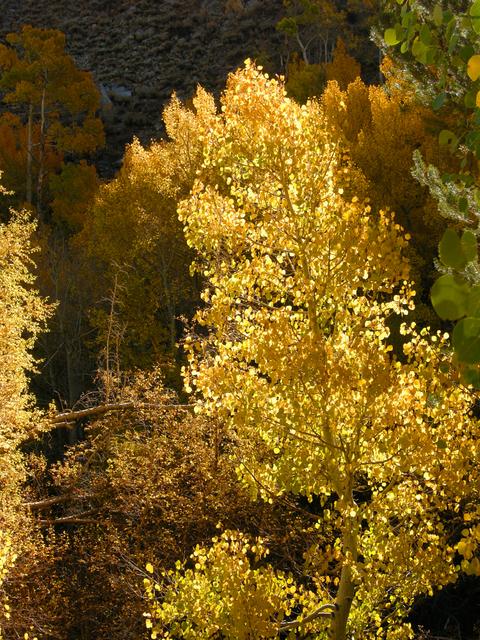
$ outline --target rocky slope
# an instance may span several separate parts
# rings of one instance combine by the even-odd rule
[[[124,145],[135,135],[145,142],[161,134],[161,110],[174,89],[182,99],[189,97],[198,83],[218,94],[228,73],[242,63],[247,56],[263,59],[275,70],[281,69],[282,38],[274,29],[282,10],[282,0],[0,0],[0,40],[8,33],[27,23],[39,27],[60,29],[66,33],[68,50],[81,68],[91,70],[102,92],[107,133],[107,150],[98,161],[103,175],[111,174],[120,161]]]

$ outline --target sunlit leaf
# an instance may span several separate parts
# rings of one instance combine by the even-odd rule
[[[480,55],[476,54],[471,57],[468,61],[467,66],[467,73],[469,77],[472,81],[476,81],[480,76]]]

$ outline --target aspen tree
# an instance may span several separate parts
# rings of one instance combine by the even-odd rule
[[[394,353],[389,329],[395,316],[408,321],[414,294],[408,281],[408,266],[402,255],[408,241],[390,213],[375,210],[355,197],[348,160],[331,137],[320,103],[313,101],[301,106],[286,98],[284,86],[247,62],[246,68],[230,77],[222,102],[222,111],[206,136],[204,163],[190,197],[179,206],[188,242],[197,252],[196,267],[205,278],[204,307],[196,317],[209,331],[204,338],[189,338],[190,366],[186,372],[186,387],[197,392],[198,410],[224,420],[238,446],[238,472],[242,481],[266,501],[289,492],[319,500],[323,508],[317,527],[331,530],[334,571],[321,565],[329,546],[320,543],[303,580],[316,588],[318,602],[310,602],[294,620],[288,606],[269,616],[279,624],[265,636],[255,630],[255,619],[247,620],[253,631],[227,637],[276,637],[289,610],[292,638],[315,631],[317,638],[375,638],[402,639],[414,637],[405,619],[416,596],[455,580],[454,548],[441,516],[447,513],[458,520],[459,504],[474,503],[478,485],[477,422],[469,416],[469,393],[452,383],[449,371],[448,335],[418,333],[412,324],[402,323],[403,355]],[[181,567],[163,585],[164,600],[151,608],[152,637],[167,637],[189,613],[178,609],[203,568],[187,575]],[[218,593],[216,580],[200,590],[192,614],[213,601]],[[192,628],[179,637],[206,637],[198,615]],[[320,607],[333,605],[333,613]]]

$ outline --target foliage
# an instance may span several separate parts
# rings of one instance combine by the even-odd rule
[[[478,159],[480,155],[480,138],[478,112],[480,89],[476,45],[478,40],[480,7],[478,2],[460,3],[456,2],[446,7],[439,4],[412,2],[406,0],[396,4],[388,2],[384,5],[397,22],[384,31],[385,45],[392,47],[400,46],[400,54],[394,54],[416,80],[421,93],[443,119],[443,125],[438,130],[439,143],[449,150],[458,160],[458,170],[444,174],[434,165],[428,165],[417,152],[415,160],[415,175],[422,184],[428,187],[438,202],[439,211],[457,225],[471,230],[476,238],[479,230],[478,203],[480,193],[478,189]],[[435,309],[442,319],[459,320],[453,335],[453,345],[459,361],[465,364],[464,380],[475,385],[479,385],[478,366],[480,354],[474,345],[478,341],[479,327],[474,315],[467,315],[467,310],[459,308],[454,311],[441,302],[456,295],[457,287],[465,287],[474,297],[479,278],[476,251],[465,262],[460,251],[458,261],[444,260],[445,246],[456,242],[453,229],[449,229],[440,246],[440,257],[445,275],[438,278],[432,291],[432,301]],[[453,287],[449,276],[455,273],[456,283]]]
[[[20,633],[33,635],[41,629],[48,630],[58,612],[57,606],[61,598],[61,592],[55,593],[55,575],[51,574],[51,583],[45,582],[44,577],[52,567],[53,547],[46,544],[24,504],[27,493],[26,486],[29,476],[29,463],[22,447],[47,429],[45,417],[34,407],[33,398],[29,390],[29,376],[37,364],[32,354],[32,348],[52,309],[34,288],[34,278],[32,274],[32,237],[35,227],[26,213],[14,214],[9,224],[0,225],[0,352],[2,367],[0,374],[0,632],[7,638]],[[52,534],[51,539],[53,544],[56,537]],[[62,543],[57,540],[59,550]]]
[[[343,90],[360,75],[360,66],[356,60],[348,54],[343,41],[339,38],[333,53],[333,57],[330,62],[315,64],[307,64],[297,56],[293,56],[288,65],[286,88],[289,96],[303,104],[309,98],[322,95],[327,80],[336,80]]]
[[[409,235],[410,243],[406,250],[411,268],[411,274],[418,295],[415,319],[431,325],[439,324],[432,311],[428,299],[428,293],[435,278],[433,262],[439,240],[445,223],[438,214],[435,201],[427,189],[412,176],[413,161],[412,156],[415,150],[420,150],[424,157],[448,167],[444,152],[431,132],[431,124],[435,117],[428,108],[418,104],[412,89],[393,69],[390,62],[386,59],[382,67],[387,79],[385,86],[368,86],[359,79],[352,83],[342,92],[335,83],[329,83],[321,99],[330,125],[334,127],[336,134],[343,142],[351,160],[363,175],[352,178],[353,191],[356,195],[368,197],[373,207],[387,207],[395,212],[396,218]]]
[[[16,206],[20,202],[24,202],[26,198],[26,178],[25,173],[27,165],[28,132],[27,128],[18,115],[7,112],[0,116],[0,167],[3,172],[2,179],[5,186],[11,193],[8,197],[2,199],[2,208],[5,213],[2,218],[7,221],[9,206]],[[58,170],[62,159],[55,149],[49,147],[45,151],[44,164],[45,172],[50,175]],[[39,127],[35,125],[32,129],[32,144],[36,149],[39,143],[40,135]],[[36,182],[38,178],[38,167],[36,163],[32,168],[32,182]]]
[[[339,37],[334,50],[332,60],[325,64],[326,77],[327,81],[336,80],[343,91],[353,82],[360,77],[361,66],[353,57],[348,54],[344,41]]]
[[[277,30],[283,33],[290,40],[294,40],[305,64],[317,64],[331,62],[337,38],[342,37],[348,40],[351,47],[356,49],[359,43],[359,32],[368,30],[368,25],[370,17],[375,8],[375,3],[368,0],[349,0],[345,3],[339,3],[332,0],[283,0],[286,15],[277,23]]]
[[[322,95],[325,85],[325,69],[323,64],[307,64],[298,57],[293,57],[288,66],[287,80],[286,87],[288,95],[303,105],[310,97]]]
[[[177,558],[187,558],[196,544],[205,545],[215,533],[219,521],[226,527],[254,531],[261,528],[286,556],[303,548],[304,527],[309,518],[299,516],[293,508],[252,503],[237,481],[231,455],[236,449],[219,422],[194,415],[191,407],[179,406],[176,396],[164,387],[162,367],[148,373],[138,372],[128,380],[117,380],[115,386],[110,388],[110,402],[130,403],[130,409],[111,413],[92,420],[86,429],[85,439],[69,449],[63,462],[51,467],[43,483],[44,492],[51,484],[54,494],[62,497],[62,503],[44,506],[43,517],[47,522],[58,522],[70,527],[71,546],[58,560],[58,565],[68,577],[62,584],[68,604],[64,611],[62,627],[66,636],[83,634],[89,637],[143,638],[145,598],[141,588],[146,558],[162,569],[172,569]]]
[[[146,149],[136,140],[126,149],[123,166],[115,179],[101,187],[94,203],[88,225],[78,239],[78,245],[84,247],[100,266],[97,273],[103,273],[103,291],[96,299],[109,297],[117,281],[115,314],[124,336],[119,350],[121,368],[148,365],[160,358],[175,356],[178,336],[177,319],[181,315],[192,316],[191,309],[198,297],[196,282],[189,275],[190,253],[184,239],[182,228],[176,214],[177,201],[188,193],[201,162],[203,150],[202,138],[207,130],[214,111],[214,101],[203,90],[199,90],[193,100],[192,109],[184,107],[174,95],[164,112],[164,121],[169,140],[153,143]],[[110,309],[103,305],[91,320],[99,329],[99,342],[105,345]]]
[[[277,637],[283,619],[300,606],[307,608],[316,602],[315,594],[295,585],[293,578],[273,569],[267,564],[261,565],[268,553],[260,537],[252,541],[242,533],[227,530],[219,537],[213,538],[213,545],[207,550],[197,545],[191,557],[195,569],[190,569],[178,562],[176,570],[163,573],[164,584],[160,584],[149,578],[143,579],[147,595],[153,604],[151,613],[146,617],[146,625],[151,631],[151,638],[211,638],[220,631],[225,640],[242,640]],[[153,571],[152,565],[147,565],[147,571]],[[306,623],[304,629],[313,627]],[[294,630],[289,637],[296,637]]]
[[[51,205],[53,222],[66,224],[68,229],[77,232],[83,228],[86,218],[86,214],[90,209],[99,187],[99,183],[95,167],[82,160],[77,164],[72,163],[62,164],[60,173],[51,174],[49,181],[49,187],[52,199]]]
[[[0,88],[4,102],[20,112],[24,129],[17,138],[19,142],[24,141],[23,153],[26,157],[24,189],[20,192],[30,205],[33,200],[33,176],[35,172],[36,207],[39,217],[43,216],[43,202],[47,169],[46,158],[52,154],[57,157],[57,163],[61,162],[64,153],[77,154],[91,153],[104,144],[103,125],[96,115],[99,105],[99,94],[89,73],[77,69],[73,60],[65,51],[65,37],[61,32],[50,29],[40,29],[25,25],[19,33],[9,34],[6,38],[8,45],[0,45]]]
[[[451,384],[446,336],[417,335],[413,327],[402,326],[406,341],[402,360],[393,357],[388,325],[391,314],[405,315],[413,306],[402,249],[407,244],[391,215],[375,211],[347,192],[349,168],[332,139],[321,105],[312,101],[301,107],[285,97],[284,87],[247,63],[246,68],[229,78],[221,109],[207,139],[203,166],[190,197],[179,206],[189,244],[198,251],[197,267],[208,280],[203,295],[206,306],[197,319],[210,330],[203,339],[190,339],[190,367],[186,373],[187,387],[196,388],[201,409],[224,420],[241,450],[239,472],[244,483],[267,500],[286,492],[320,498],[325,511],[317,526],[329,523],[335,529],[336,580],[329,584],[320,568],[316,577],[329,585],[322,602],[337,605],[331,621],[322,623],[336,639],[344,639],[347,633],[365,637],[411,638],[411,631],[403,621],[415,597],[455,579],[454,550],[441,517],[447,510],[455,520],[460,501],[468,499],[477,481],[476,422],[468,415],[469,393]],[[315,553],[321,568],[322,550]]]

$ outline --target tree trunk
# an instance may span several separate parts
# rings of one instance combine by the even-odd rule
[[[43,187],[44,167],[45,145],[45,95],[46,91],[44,87],[42,95],[41,106],[40,138],[39,143],[39,163],[37,185],[37,211],[38,217],[41,221],[43,216],[42,205],[42,195]]]
[[[355,585],[353,579],[352,569],[350,565],[344,565],[342,569],[339,587],[335,603],[336,605],[336,610],[333,618],[330,637],[334,640],[347,640],[346,632],[348,619],[355,592]]]
[[[33,116],[33,104],[29,104],[29,111],[27,129],[27,156],[26,179],[26,198],[28,205],[32,205],[32,159],[33,147],[32,138]]]
[[[357,535],[358,531],[358,524],[356,516],[350,516],[350,512],[355,509],[355,504],[352,496],[347,507],[349,515],[345,518],[345,522],[343,536],[343,550],[346,557],[345,562],[342,568],[339,586],[335,602],[336,610],[332,622],[330,633],[331,640],[347,640],[347,624],[356,588],[352,566],[358,561]]]
[[[296,36],[296,38],[299,45],[302,53],[302,57],[306,65],[309,65],[309,60],[307,50],[307,48],[303,43],[297,31]]]

